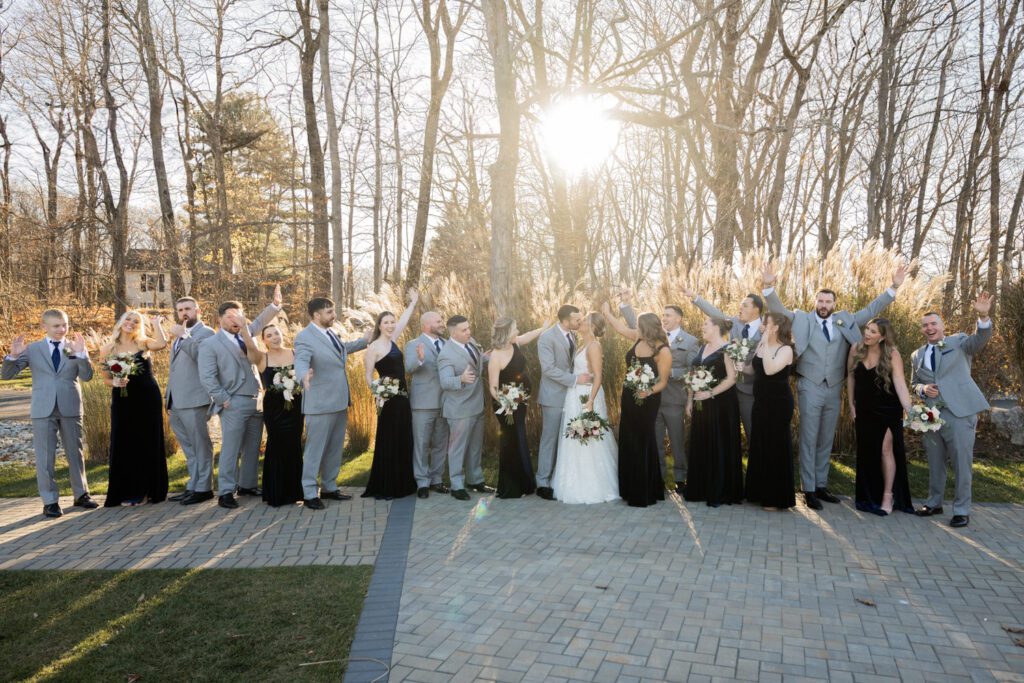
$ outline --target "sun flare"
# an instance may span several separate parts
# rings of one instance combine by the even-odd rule
[[[618,122],[610,117],[607,110],[597,98],[578,96],[560,100],[542,114],[541,137],[550,159],[571,177],[576,177],[600,165],[611,153],[617,143],[620,126]]]

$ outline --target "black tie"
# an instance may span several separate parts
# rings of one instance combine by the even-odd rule
[[[340,343],[331,329],[327,329],[327,335],[339,354],[342,354],[342,348]]]
[[[742,338],[744,339],[748,339],[749,337],[749,333],[750,325],[749,323],[744,325],[742,332]]]
[[[434,342],[435,349],[438,354],[440,353],[442,347],[442,343],[441,339],[436,339]]]
[[[478,363],[478,358],[475,351],[474,351],[472,343],[467,343],[466,346],[467,351],[469,354],[475,367]]]
[[[59,368],[60,362],[60,348],[59,350],[60,341],[51,341],[54,347],[51,357],[52,359],[54,369],[56,372]]]
[[[569,356],[570,362],[574,362],[576,346],[571,331],[566,334],[569,346]]]
[[[243,341],[237,332],[234,337],[239,347],[243,354],[246,354],[246,346],[244,341]]]
[[[936,366],[936,346],[932,344],[931,348],[930,359],[931,369],[933,372],[937,369]]]
[[[822,320],[822,329],[827,341],[830,342],[831,338],[829,331],[828,332],[827,320]]]

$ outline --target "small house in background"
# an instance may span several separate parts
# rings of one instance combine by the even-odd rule
[[[178,295],[171,291],[171,270],[166,264],[167,260],[164,250],[138,248],[140,249],[129,249],[126,256],[126,280],[127,306],[131,308],[170,308]],[[186,292],[191,288],[187,271],[182,273],[185,282]]]

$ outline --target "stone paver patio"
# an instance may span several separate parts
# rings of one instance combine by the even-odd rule
[[[749,505],[711,509],[673,499],[644,510],[619,505],[569,506],[528,498],[511,502],[476,496],[471,504],[436,495],[425,501],[404,500],[392,505],[356,498],[314,514],[299,507],[274,510],[252,499],[241,499],[242,509],[230,513],[207,504],[186,508],[173,504],[81,512],[73,508],[57,522],[42,519],[38,499],[0,499],[0,569],[215,567],[372,563],[381,554],[354,643],[348,680],[385,680],[372,659],[384,658],[392,641],[390,681],[700,681],[704,680],[963,681],[1024,681],[1024,650],[1002,626],[1024,627],[1024,505],[976,504],[970,528],[953,531],[943,518],[921,519],[899,513],[884,519],[856,512],[847,500],[818,514],[801,506],[789,512],[768,513]]]

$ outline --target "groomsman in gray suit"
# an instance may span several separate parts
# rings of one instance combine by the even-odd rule
[[[463,316],[457,315],[447,319],[449,342],[442,347],[437,360],[439,382],[442,390],[441,407],[442,416],[447,421],[450,434],[448,445],[448,464],[451,483],[451,495],[458,500],[470,500],[467,489],[483,493],[491,493],[495,490],[485,484],[481,461],[483,444],[484,388],[483,353],[472,338],[469,321]]]
[[[554,469],[558,443],[564,427],[563,410],[567,389],[578,384],[590,384],[593,378],[591,374],[574,375],[573,371],[576,348],[576,332],[579,328],[582,317],[577,307],[565,303],[557,310],[558,323],[542,333],[538,339],[538,354],[542,373],[538,396],[538,401],[541,407],[543,420],[536,477],[538,497],[548,500],[554,500],[554,493],[550,485]]]
[[[816,510],[822,510],[821,500],[832,503],[841,502],[827,487],[833,441],[840,413],[842,391],[847,373],[847,358],[850,346],[862,340],[861,328],[894,301],[897,290],[906,277],[907,267],[902,264],[894,274],[891,287],[862,309],[854,313],[835,311],[836,295],[830,288],[817,291],[814,312],[796,311],[785,308],[774,287],[776,275],[766,266],[763,275],[764,294],[769,310],[786,315],[792,322],[797,358],[796,366],[800,423],[799,455],[802,486],[807,506]]]
[[[406,371],[409,376],[409,395],[412,413],[414,448],[413,468],[418,487],[417,494],[419,498],[428,498],[431,490],[440,493],[448,493],[449,489],[442,483],[449,434],[448,423],[441,415],[442,394],[437,365],[438,358],[446,343],[442,335],[444,324],[439,313],[430,310],[421,316],[421,335],[406,344],[404,354]]]
[[[227,301],[218,306],[219,331],[203,340],[199,345],[198,358],[198,371],[200,383],[212,400],[210,413],[220,415],[222,438],[218,469],[218,506],[232,510],[238,507],[234,494],[260,497],[261,491],[258,487],[258,464],[263,425],[258,403],[261,386],[257,371],[248,358],[244,342],[240,333],[245,322],[243,305],[236,301]],[[271,304],[261,315],[259,319],[248,324],[251,336],[258,336],[262,328],[262,320],[268,320],[280,310],[276,304]]]
[[[664,307],[662,315],[662,324],[668,338],[672,359],[671,377],[663,392],[655,425],[656,442],[658,446],[663,481],[667,474],[667,449],[665,443],[667,434],[673,457],[673,473],[676,490],[679,494],[684,494],[687,471],[687,463],[685,453],[685,408],[687,403],[688,393],[683,380],[699,350],[700,341],[682,329],[683,310],[677,305],[671,304]],[[637,325],[637,315],[632,306],[629,292],[622,292],[620,310],[628,326],[634,330]]]
[[[929,406],[944,403],[939,415],[945,422],[938,432],[924,433],[923,440],[929,463],[929,497],[926,504],[916,512],[920,517],[941,514],[946,480],[946,461],[951,463],[955,479],[955,492],[950,526],[958,528],[968,526],[972,494],[972,463],[978,413],[988,409],[989,404],[971,376],[971,366],[974,357],[992,337],[993,327],[989,314],[993,297],[984,291],[973,304],[978,316],[976,332],[972,335],[962,333],[945,336],[942,318],[938,313],[930,312],[923,315],[921,327],[926,343],[915,351],[911,356],[913,389]]]
[[[310,322],[296,337],[294,342],[296,378],[303,378],[305,389],[303,394],[302,409],[306,419],[306,439],[303,457],[302,483],[305,508],[324,510],[323,499],[342,501],[351,499],[350,495],[342,493],[338,488],[337,479],[341,469],[348,414],[347,410],[351,403],[346,371],[347,355],[366,349],[372,329],[354,341],[344,342],[331,329],[336,319],[335,303],[327,297],[317,297],[310,300],[307,306]],[[318,475],[321,484],[318,491]]]
[[[735,385],[737,392],[742,424],[749,444],[752,427],[753,388],[753,372],[751,363],[754,350],[761,339],[761,324],[764,311],[764,302],[761,296],[751,293],[741,301],[738,316],[728,317],[714,305],[687,288],[683,294],[691,299],[692,303],[710,318],[728,321],[731,325],[730,340],[749,340],[753,346],[748,361],[741,370],[744,378]]]
[[[35,453],[37,485],[44,504],[43,513],[45,517],[56,518],[64,515],[59,503],[59,489],[55,479],[55,462],[58,431],[68,461],[75,506],[90,509],[98,507],[89,494],[82,448],[82,405],[80,381],[89,381],[94,374],[82,334],[75,333],[69,344],[67,337],[69,326],[67,314],[58,308],[43,311],[41,323],[46,337],[28,345],[23,334],[12,340],[10,355],[4,358],[0,375],[3,380],[12,379],[27,366],[31,369],[32,383],[30,414],[33,426],[33,444]]]
[[[184,492],[168,498],[184,505],[198,504],[213,498],[213,452],[208,426],[211,404],[210,395],[200,382],[198,361],[201,342],[215,334],[214,330],[202,323],[199,303],[192,297],[181,297],[174,304],[179,323],[171,328],[172,343],[168,381],[165,393],[165,401],[171,427],[185,455],[189,479]],[[280,311],[282,302],[280,286],[276,286],[273,302],[264,309],[252,324],[252,329],[262,330]]]

